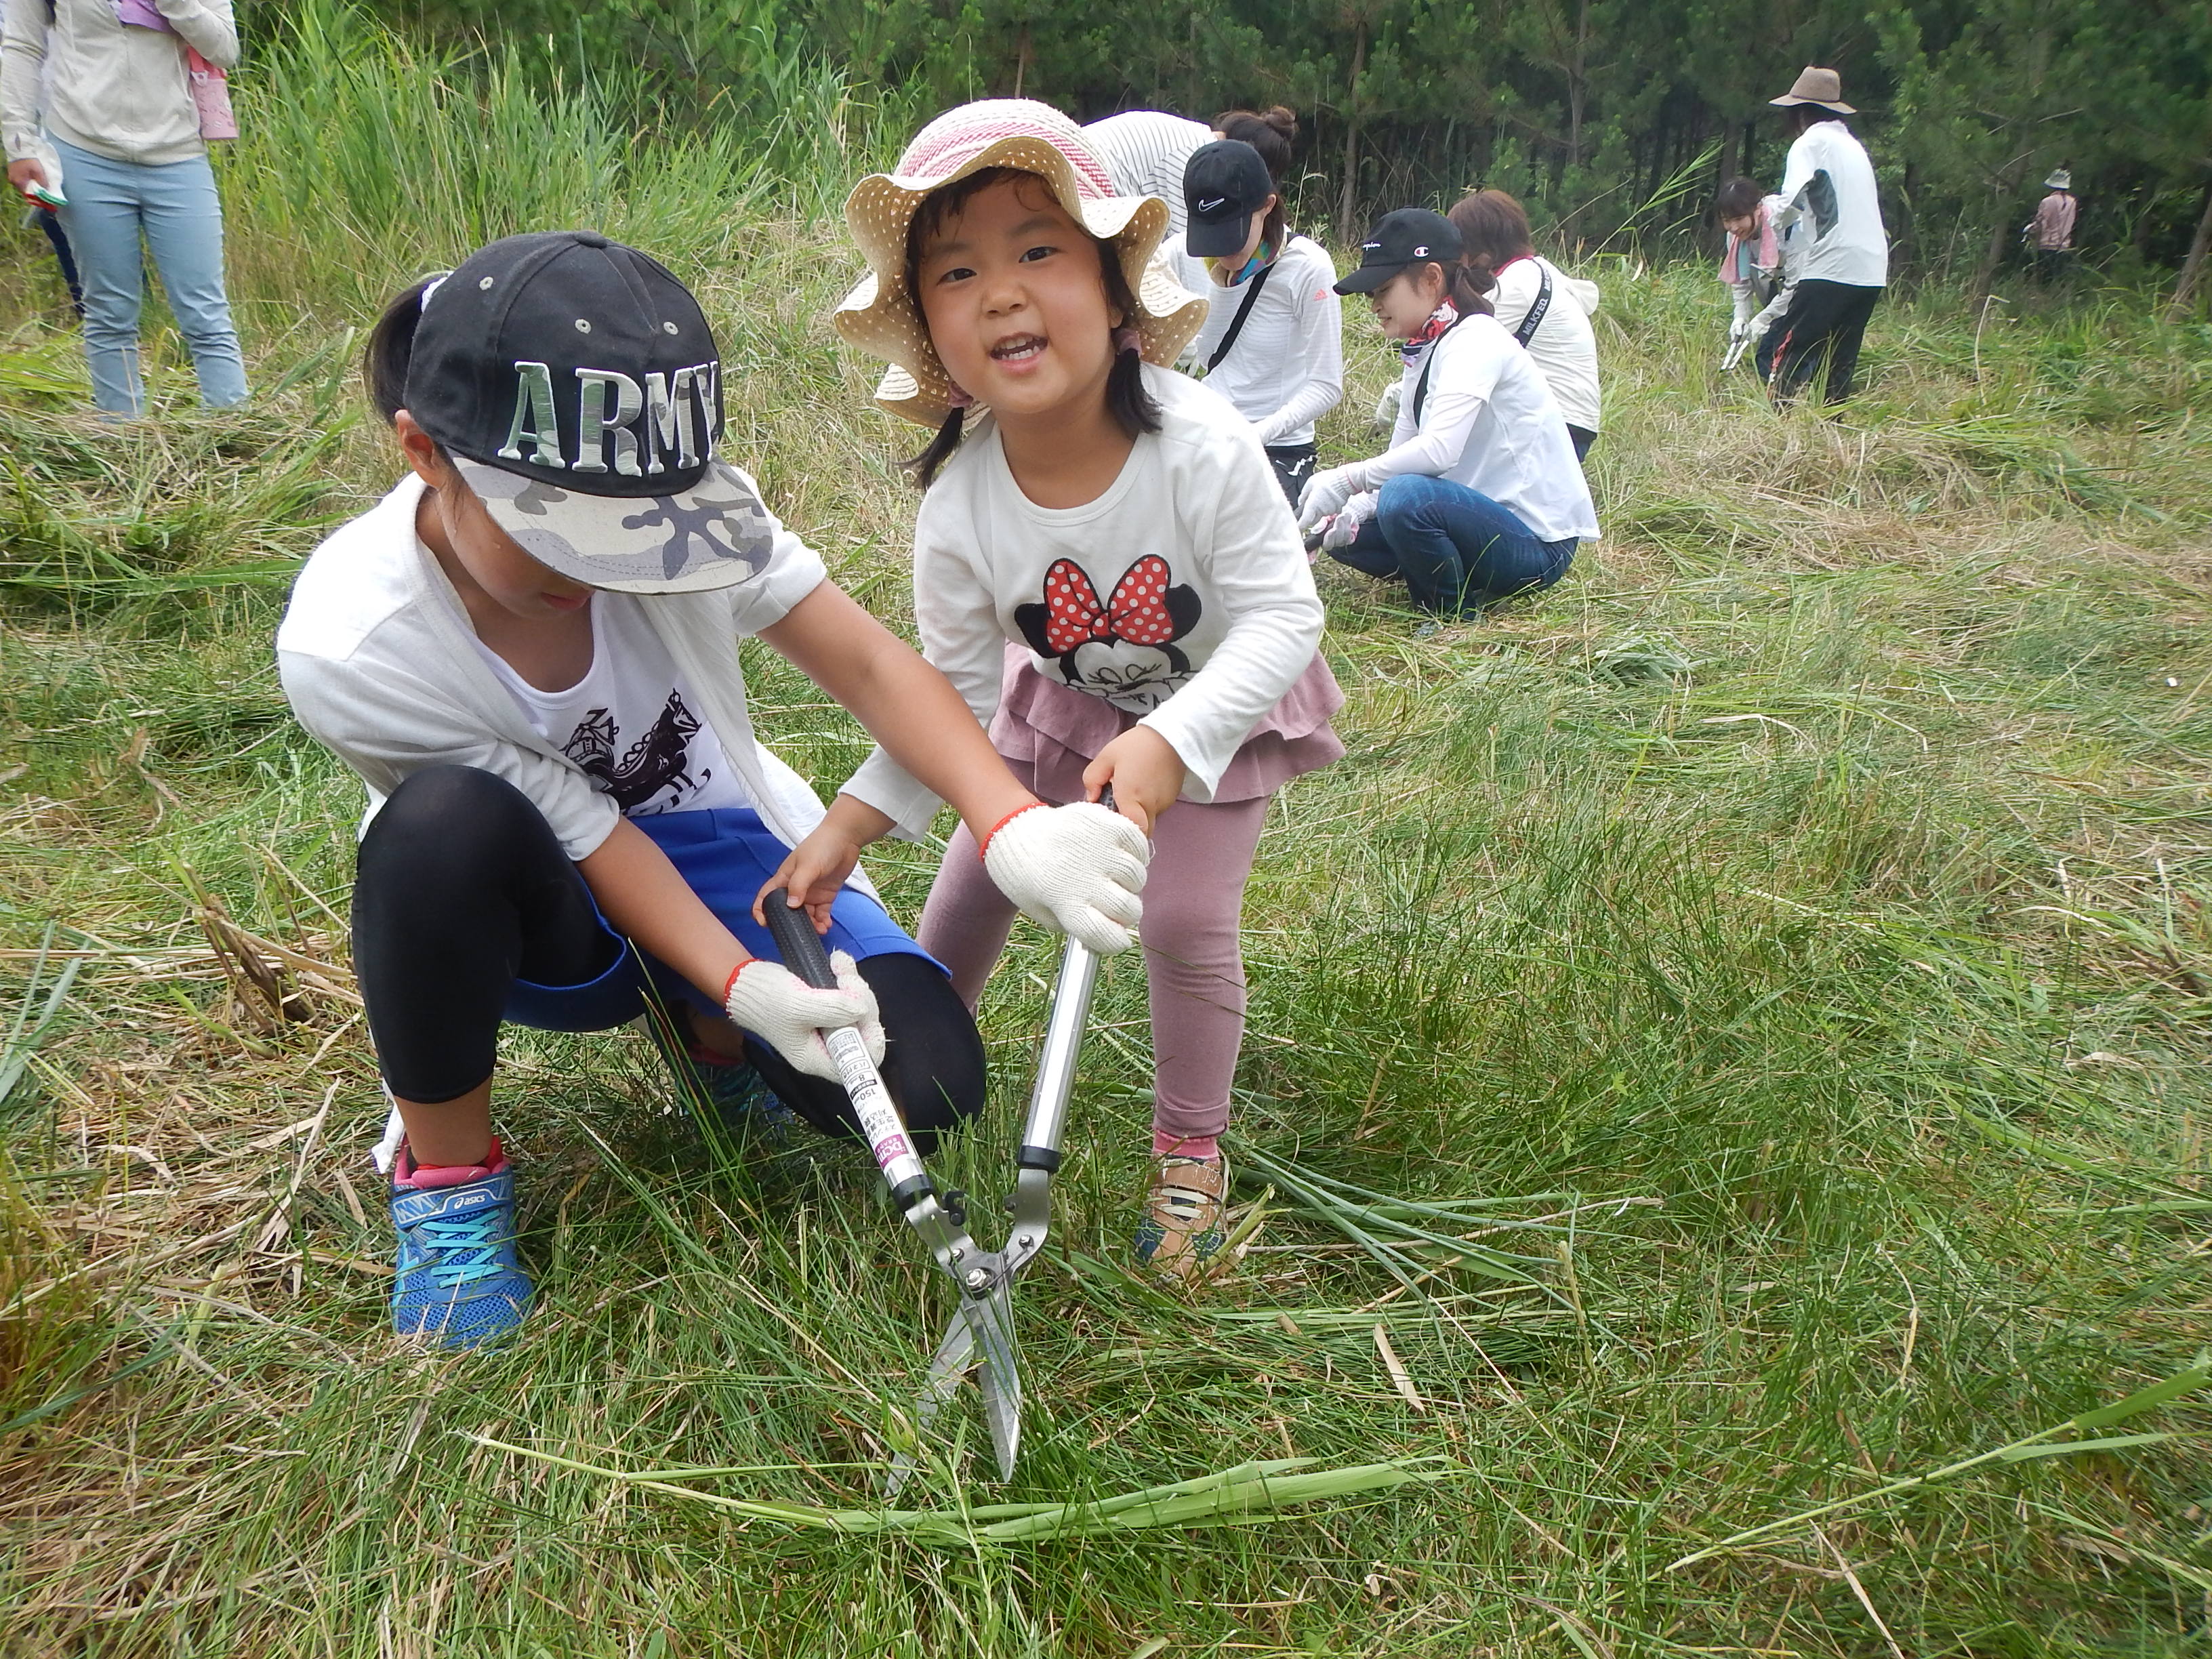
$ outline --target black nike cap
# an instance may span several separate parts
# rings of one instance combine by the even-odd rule
[[[1193,257],[1219,258],[1241,253],[1249,235],[1252,216],[1263,210],[1275,188],[1264,161],[1254,147],[1240,141],[1220,139],[1193,152],[1185,167],[1184,193],[1188,213],[1187,250]]]

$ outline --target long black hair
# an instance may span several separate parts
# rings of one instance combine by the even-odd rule
[[[439,273],[420,278],[392,300],[373,326],[362,351],[362,371],[368,399],[387,426],[392,423],[398,412],[406,406],[406,386],[415,337],[421,316],[424,290],[447,273]]]
[[[1044,189],[1042,179],[1020,168],[982,168],[929,194],[917,205],[908,230],[904,264],[905,286],[919,316],[921,312],[919,276],[920,255],[927,242],[981,191],[1001,182],[1026,181]],[[1106,390],[1106,403],[1117,424],[1132,438],[1160,429],[1160,409],[1143,384],[1140,354],[1134,350],[1116,351]],[[964,410],[951,409],[927,447],[902,465],[920,489],[926,490],[961,442],[964,433]],[[1107,301],[1129,326],[1134,325],[1139,311],[1115,246],[1095,237]]]

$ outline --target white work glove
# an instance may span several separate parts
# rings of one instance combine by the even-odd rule
[[[842,951],[830,955],[837,989],[816,989],[778,963],[756,957],[744,963],[731,984],[725,1007],[731,1021],[764,1041],[798,1071],[833,1082],[842,1082],[841,1074],[823,1041],[823,1030],[847,1026],[858,1027],[871,1059],[879,1064],[884,1051],[884,1036],[876,995],[858,973],[853,956]]]
[[[1340,511],[1356,488],[1353,467],[1340,466],[1316,473],[1308,482],[1299,497],[1297,526],[1303,532],[1318,526],[1322,520]]]
[[[1381,395],[1372,413],[1371,424],[1378,432],[1388,433],[1394,430],[1401,409],[1403,393],[1403,384],[1401,380],[1389,383]]]
[[[1142,914],[1140,895],[1152,844],[1133,822],[1100,803],[1080,802],[1065,805],[1030,807],[1001,822],[988,837],[983,850],[987,873],[1024,915],[1103,955],[1129,949]]]
[[[1750,337],[1751,319],[1739,318],[1732,322],[1729,332],[1729,341],[1731,345],[1743,344]]]
[[[1353,495],[1329,521],[1321,540],[1323,550],[1331,550],[1350,545],[1357,538],[1359,529],[1375,513],[1378,499],[1377,492],[1370,491]]]

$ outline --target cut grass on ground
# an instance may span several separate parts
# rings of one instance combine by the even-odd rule
[[[510,1351],[459,1361],[404,1353],[383,1334],[390,1238],[363,1151],[381,1115],[343,942],[357,788],[286,720],[268,655],[289,562],[389,482],[392,456],[355,418],[337,337],[364,319],[352,290],[300,309],[255,368],[273,393],[244,416],[202,416],[158,341],[159,422],[110,432],[67,411],[71,346],[27,317],[45,272],[0,265],[18,310],[0,394],[10,432],[0,547],[0,1652],[64,1654],[528,1654],[2185,1655],[2212,1641],[2207,1395],[2177,1389],[2117,1424],[2091,1414],[2191,1366],[2212,1337],[2206,1168],[2212,658],[2203,405],[2212,337],[2141,324],[2126,298],[1974,330],[1939,295],[1877,313],[1864,396],[1840,418],[1776,414],[1711,368],[1722,328],[1709,272],[1601,270],[1609,424],[1592,461],[1608,538],[1540,602],[1421,638],[1375,584],[1324,571],[1350,757],[1277,803],[1247,908],[1254,1001],[1237,1130],[1271,1211],[1235,1284],[1190,1307],[1124,1276],[1146,1113],[1141,981],[1126,960],[1103,976],[1061,1183],[1064,1243],[1020,1290],[1029,1427],[1018,1479],[997,1487],[972,1402],[905,1501],[938,1518],[864,1534],[663,1491],[832,1512],[865,1508],[945,1305],[861,1158],[719,1145],[677,1112],[641,1038],[511,1036],[499,1113],[520,1161],[538,1311]],[[896,444],[822,321],[854,262],[820,230],[757,219],[694,271],[732,354],[732,449],[869,604],[901,622],[908,496],[887,465]],[[1004,1183],[1054,953],[1025,931],[985,1002],[999,1110],[943,1167],[979,1194]],[[1423,1480],[1211,1527],[1207,1491],[1252,1498],[1254,1474],[1115,1509],[1098,1501],[1306,1457],[1313,1472],[1404,1460]],[[832,784],[863,750],[860,732],[788,670],[748,647],[763,730],[805,772]],[[1325,442],[1353,453],[1389,360],[1355,318],[1354,385]],[[233,215],[243,289],[300,270],[298,246]],[[934,854],[915,848],[872,860],[896,913],[915,914]],[[2036,1445],[1923,1485],[1911,1480],[2049,1431]]]

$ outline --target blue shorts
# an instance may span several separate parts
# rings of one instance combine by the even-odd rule
[[[750,914],[756,896],[791,850],[749,809],[713,809],[639,817],[629,821],[660,847],[692,890],[751,953],[773,961],[781,959],[770,934]],[[562,1033],[598,1031],[624,1024],[645,1011],[639,958],[664,1001],[684,1001],[714,1017],[725,1013],[719,1003],[667,967],[635,949],[600,915],[599,925],[617,949],[613,966],[588,983],[555,988],[515,980],[502,1015],[506,1021]],[[855,959],[899,952],[929,958],[876,900],[848,885],[836,896],[825,949],[848,951]]]

